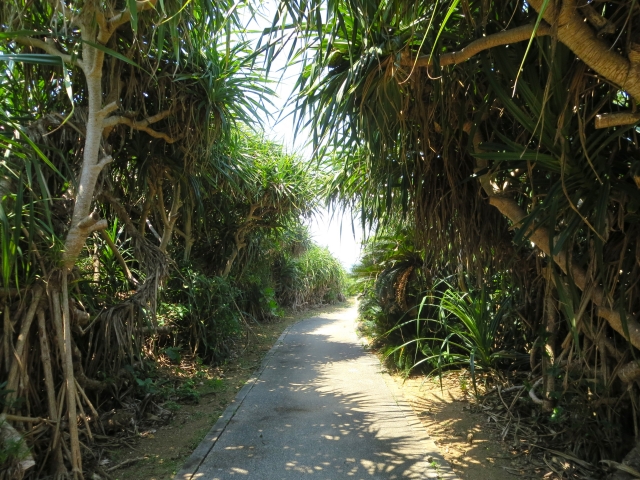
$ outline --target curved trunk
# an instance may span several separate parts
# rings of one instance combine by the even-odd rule
[[[240,252],[246,245],[245,238],[246,240],[246,235],[251,229],[254,222],[261,219],[260,215],[255,215],[255,212],[259,209],[259,204],[252,204],[246,217],[242,224],[238,228],[234,236],[234,246],[232,252],[227,261],[224,269],[221,274],[222,277],[228,277],[234,262]]]
[[[597,73],[629,93],[633,98],[640,99],[640,65],[636,52],[631,52],[628,59],[612,50],[612,46],[600,38],[596,34],[586,21],[584,16],[580,14],[575,1],[565,0],[560,4],[553,0],[549,1],[543,11],[544,0],[532,0],[528,3],[538,12],[542,12],[543,19],[553,26],[557,25],[557,39],[575,53],[583,62]]]
[[[171,209],[168,215],[165,212],[165,208],[161,185],[158,191],[158,196],[160,203],[160,210],[164,226],[159,248],[165,254],[170,243],[179,214],[179,210],[182,206],[182,202],[180,197],[181,193],[181,187],[179,183],[175,189],[173,197]]]
[[[221,274],[222,277],[224,278],[228,277],[234,262],[239,252],[239,249],[237,245],[234,245],[233,249],[231,254],[227,260],[225,267]]]
[[[529,226],[528,239],[548,257],[552,258],[565,275],[569,275],[577,287],[584,292],[588,291],[590,300],[597,306],[596,314],[606,320],[611,328],[628,340],[635,348],[640,349],[640,324],[635,318],[627,317],[624,323],[619,311],[611,308],[609,299],[601,286],[591,285],[586,271],[579,266],[572,264],[567,254],[564,250],[553,256],[550,241],[551,236],[549,230],[545,227]],[[496,186],[492,184],[490,173],[486,173],[478,178],[482,188],[489,198],[489,204],[496,208],[516,226],[522,223],[527,214],[514,199],[502,196]],[[640,377],[640,362],[633,361],[619,371],[618,376],[623,382],[629,382]],[[480,134],[477,130],[473,142],[474,151],[480,152],[479,144],[483,141]],[[478,171],[488,168],[488,160],[479,158],[475,160]],[[471,123],[466,123],[463,130],[469,133],[471,129]]]
[[[97,72],[85,72],[89,105],[86,129],[82,168],[78,185],[70,228],[65,240],[65,244],[63,256],[63,267],[68,270],[74,266],[89,234],[107,227],[107,220],[101,220],[96,212],[91,213],[91,206],[98,177],[104,167],[112,161],[111,157],[106,157],[99,161],[98,157],[102,136],[102,124],[105,114],[102,108],[102,62],[96,66]]]

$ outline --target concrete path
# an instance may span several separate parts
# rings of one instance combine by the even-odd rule
[[[255,377],[248,382],[176,476],[176,480],[224,480],[228,479],[273,480],[296,480],[308,477],[312,480],[431,478],[454,479],[455,477],[409,407],[394,390],[392,382],[381,370],[380,364],[374,356],[364,351],[355,333],[356,307],[301,321],[285,331],[267,356]]]

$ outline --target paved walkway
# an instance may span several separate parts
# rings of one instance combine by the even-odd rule
[[[297,323],[285,331],[264,361],[261,368],[245,386],[176,476],[176,480],[296,480],[308,477],[312,480],[431,478],[451,479],[455,478],[408,405],[398,396],[390,379],[383,374],[378,359],[364,351],[355,333],[355,307]]]

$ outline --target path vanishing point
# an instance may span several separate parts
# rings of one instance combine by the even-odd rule
[[[415,415],[401,396],[375,356],[365,351],[355,332],[356,308],[352,307],[302,321],[286,329],[264,360],[260,368],[222,415],[176,476],[175,480],[270,480],[415,479],[437,478],[451,480],[456,478]]]

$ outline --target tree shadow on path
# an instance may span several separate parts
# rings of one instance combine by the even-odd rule
[[[431,448],[424,433],[409,426],[403,410],[399,408],[381,376],[379,362],[357,343],[353,321],[327,318],[312,318],[298,324],[292,328],[281,343],[233,417],[193,476],[183,476],[178,479],[221,480],[232,478],[292,480],[307,477],[330,480],[350,479],[450,478],[438,453]]]

